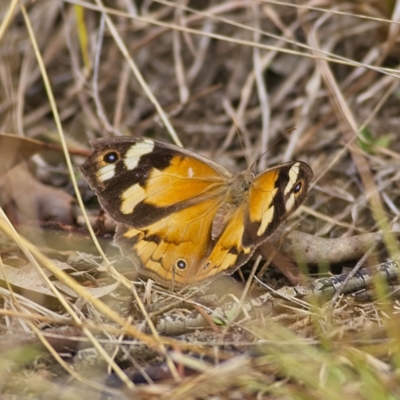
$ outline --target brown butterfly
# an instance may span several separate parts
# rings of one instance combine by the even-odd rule
[[[306,163],[297,161],[281,164],[256,175],[248,169],[236,175],[211,160],[181,148],[158,141],[128,137],[115,137],[92,141],[93,152],[81,167],[81,171],[97,195],[102,206],[118,224],[115,240],[124,255],[131,258],[136,269],[165,285],[182,286],[198,282],[222,273],[231,274],[247,261],[253,253],[306,198],[313,173]]]

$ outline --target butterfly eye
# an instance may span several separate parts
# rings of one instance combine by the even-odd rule
[[[175,261],[174,266],[178,269],[182,271],[186,270],[187,266],[187,261],[181,258]]]
[[[108,164],[112,164],[119,160],[119,154],[117,152],[113,151],[110,152],[106,153],[103,158],[104,162]]]
[[[299,193],[301,191],[302,187],[302,182],[298,182],[295,186],[293,190],[295,194]]]

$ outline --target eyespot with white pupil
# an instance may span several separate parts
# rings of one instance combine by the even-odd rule
[[[186,270],[188,265],[186,260],[180,258],[175,261],[174,266],[181,271],[182,271]]]
[[[295,186],[294,189],[294,193],[296,194],[300,192],[302,188],[302,182],[298,182]]]
[[[119,154],[117,152],[113,151],[112,152],[106,153],[103,158],[104,162],[109,163],[107,164],[112,164],[119,160]]]

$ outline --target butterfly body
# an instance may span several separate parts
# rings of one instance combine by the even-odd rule
[[[248,260],[256,248],[270,236],[291,212],[305,200],[313,173],[308,165],[299,161],[282,164],[256,175],[249,169],[235,175],[213,161],[194,153],[163,142],[127,137],[107,139],[100,139],[92,142],[93,152],[81,167],[82,172],[97,195],[102,206],[118,224],[115,240],[124,255],[131,258],[139,271],[166,285],[182,286],[204,280],[221,273],[231,273]]]

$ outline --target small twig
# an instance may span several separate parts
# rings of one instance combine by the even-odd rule
[[[239,302],[235,311],[231,316],[224,330],[224,333],[227,333],[237,317],[240,313],[242,309],[248,293],[252,282],[256,271],[261,261],[262,257],[258,256],[254,264],[247,280],[246,283],[245,287],[241,295]]]
[[[185,73],[184,64],[182,60],[181,47],[181,33],[176,30],[172,31],[173,37],[173,52],[175,69],[175,73],[179,90],[179,95],[180,103],[185,104],[189,97],[189,90],[186,82],[186,78]],[[182,10],[177,9],[175,12],[175,18],[178,23],[182,16]]]
[[[108,120],[105,113],[100,99],[98,86],[99,72],[100,61],[101,51],[103,43],[104,32],[105,26],[105,21],[104,14],[101,14],[98,37],[97,46],[96,46],[94,63],[92,84],[93,88],[93,98],[96,105],[97,114],[99,118],[102,122],[107,132],[111,132],[119,136],[121,135],[111,124]]]
[[[254,46],[253,51],[253,68],[257,90],[258,97],[260,105],[260,109],[262,120],[261,138],[260,142],[259,155],[261,155],[259,162],[259,169],[263,171],[266,167],[266,155],[265,153],[268,147],[270,118],[271,112],[269,104],[269,99],[268,90],[263,75],[264,69],[262,68],[260,56],[260,49]],[[253,12],[256,30],[253,34],[254,42],[258,43],[260,39],[259,29],[260,25],[260,7],[255,5],[253,7]]]
[[[98,7],[100,7],[103,16],[110,32],[121,52],[127,61],[134,75],[148,98],[152,103],[156,109],[164,125],[174,141],[177,145],[182,147],[182,144],[175,130],[171,124],[157,99],[154,95],[149,86],[145,80],[138,67],[130,55],[128,50],[125,44],[122,40],[112,20],[108,14],[106,8],[101,0],[96,0]]]
[[[376,240],[365,253],[357,263],[350,273],[347,276],[343,284],[335,294],[332,299],[330,303],[329,311],[332,312],[335,305],[339,297],[343,292],[347,284],[356,274],[362,266],[367,259],[372,253],[376,248],[379,242]]]

